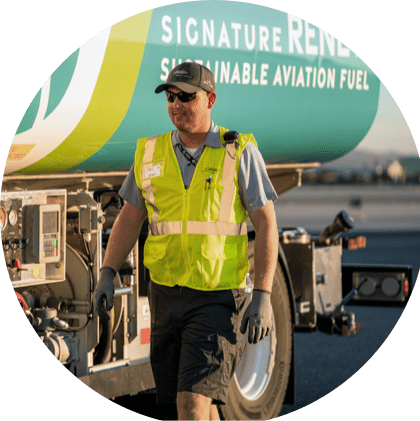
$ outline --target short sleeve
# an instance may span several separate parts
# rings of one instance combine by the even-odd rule
[[[141,191],[136,182],[134,171],[134,164],[133,164],[118,193],[120,197],[134,207],[140,210],[144,210],[146,209],[144,197],[142,195]]]
[[[239,192],[242,202],[248,213],[254,212],[271,200],[275,201],[278,197],[274,188],[268,176],[264,160],[259,150],[250,141],[246,146],[241,156],[238,176]]]

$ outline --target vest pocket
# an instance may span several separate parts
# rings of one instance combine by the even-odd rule
[[[228,270],[233,263],[233,259],[237,259],[237,245],[226,243],[220,239],[220,237],[211,236],[210,238],[214,240],[205,243],[201,245],[201,257],[202,279],[204,289],[212,289],[217,288],[218,285],[223,284],[229,284],[229,279],[225,279],[227,276]]]
[[[167,248],[170,235],[162,235],[160,236],[149,236],[145,244],[144,251],[144,266],[149,269],[151,277],[153,280],[160,284],[171,285],[170,272],[166,257]]]
[[[237,248],[236,244],[228,244],[224,243],[215,244],[215,242],[208,243],[202,244],[201,249],[203,257],[207,260],[218,260],[222,259],[223,260],[236,258],[237,254]]]

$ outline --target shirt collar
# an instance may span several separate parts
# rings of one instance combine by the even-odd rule
[[[221,145],[219,133],[219,128],[212,120],[210,129],[202,146],[209,146],[215,148],[221,148]],[[174,146],[179,143],[182,145],[182,143],[179,136],[178,130],[176,130],[172,132],[172,142],[173,146]]]

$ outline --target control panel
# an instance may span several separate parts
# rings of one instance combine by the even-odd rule
[[[58,262],[60,259],[60,233],[61,229],[60,218],[60,206],[56,204],[46,205],[33,205],[25,207],[23,216],[24,222],[24,237],[32,239],[24,250],[25,262],[30,263],[47,263]]]
[[[0,226],[3,251],[8,271],[12,284],[16,287],[63,281],[65,277],[65,238],[66,196],[66,190],[53,190],[51,191],[16,192],[6,193],[2,191],[0,205]]]

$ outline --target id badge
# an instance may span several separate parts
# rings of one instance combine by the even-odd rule
[[[143,165],[142,168],[142,180],[146,179],[163,176],[164,172],[164,162],[163,160],[161,161],[157,161],[148,163]]]

